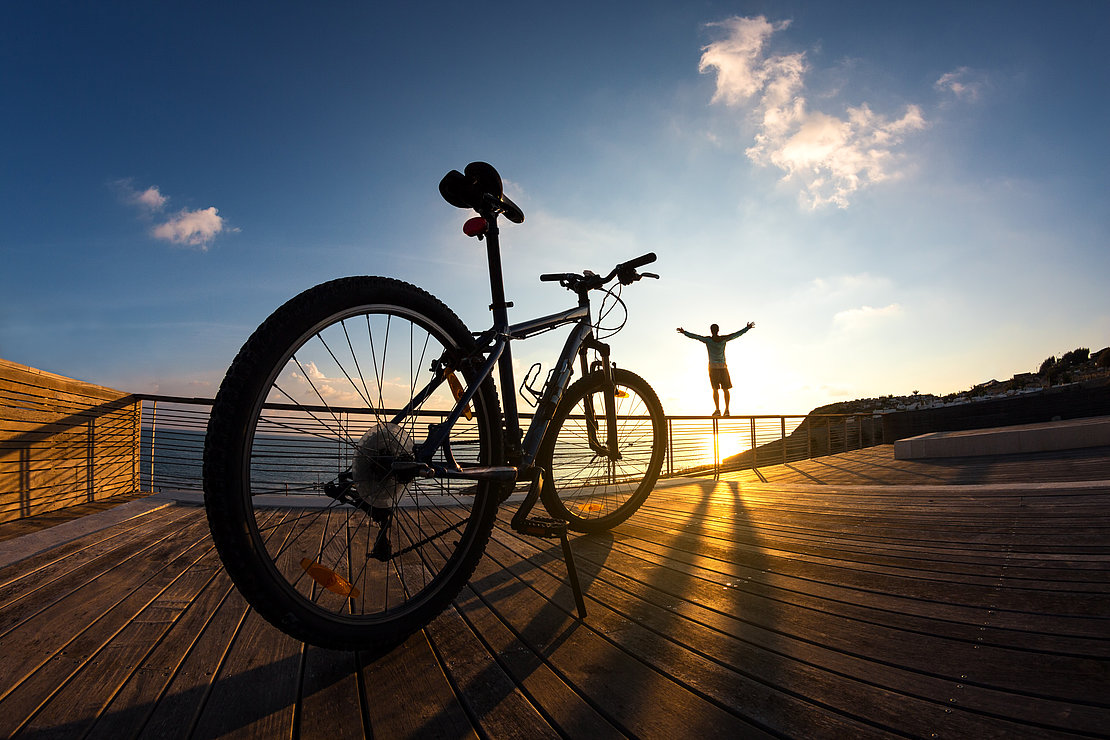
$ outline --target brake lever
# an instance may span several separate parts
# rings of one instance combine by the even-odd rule
[[[645,272],[640,274],[641,279],[645,277],[647,278],[660,279],[660,276],[658,274]]]

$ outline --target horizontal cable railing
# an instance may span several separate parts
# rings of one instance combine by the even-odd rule
[[[834,415],[766,415],[715,417],[693,416],[671,416],[667,418],[667,453],[663,477],[716,476],[729,472],[791,462],[883,444],[881,415],[871,413]],[[140,394],[135,397],[143,403],[140,460],[140,483],[144,491],[200,491],[204,439],[213,400]],[[351,463],[349,445],[337,445],[333,456],[316,447],[312,452],[312,470],[300,471],[311,488],[313,479],[324,482]],[[352,411],[342,415],[348,438],[357,438],[370,422]],[[437,414],[427,414],[433,420],[441,417]],[[530,419],[522,414],[522,424]]]

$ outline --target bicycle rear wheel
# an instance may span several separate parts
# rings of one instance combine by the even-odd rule
[[[461,321],[441,302],[414,286],[387,278],[357,277],[333,281],[309,289],[279,308],[248,340],[229,369],[215,401],[205,443],[204,476],[205,502],[212,535],[227,571],[248,602],[275,626],[300,640],[329,648],[358,649],[393,646],[432,620],[468,581],[487,543],[498,503],[493,483],[417,477],[400,473],[393,463],[412,461],[415,448],[455,401],[446,381],[429,394],[420,393],[433,381],[433,361],[450,362],[470,384],[471,367],[460,359],[473,350],[473,338]],[[449,450],[460,465],[490,465],[501,455],[500,413],[492,381],[485,381],[474,398],[469,420],[462,416],[451,430]],[[433,460],[444,461],[448,451],[441,447]]]
[[[582,532],[605,531],[624,521],[638,509],[654,486],[660,473],[666,452],[666,422],[662,406],[650,385],[637,374],[614,367],[613,374],[617,390],[616,404],[618,449],[623,458],[614,462],[591,447],[589,427],[594,426],[597,440],[604,444],[608,433],[604,408],[605,378],[598,372],[579,379],[568,388],[554,416],[537,457],[540,466],[551,470],[555,491],[545,491],[544,505],[550,515],[568,521],[569,528]]]

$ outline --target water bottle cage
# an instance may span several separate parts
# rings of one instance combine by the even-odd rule
[[[545,380],[537,390],[536,383],[542,370],[542,364],[538,362],[532,365],[526,374],[519,388],[520,396],[533,408],[537,407],[553,377],[555,370],[553,369],[549,371]]]

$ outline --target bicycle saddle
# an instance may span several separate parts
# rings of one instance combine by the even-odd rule
[[[484,162],[472,162],[465,167],[463,174],[454,169],[444,176],[439,185],[440,194],[450,204],[458,208],[473,209],[480,212],[489,206],[486,198],[493,200],[495,209],[502,212],[513,223],[523,223],[524,215],[520,208],[504,195],[501,176],[493,166]]]

